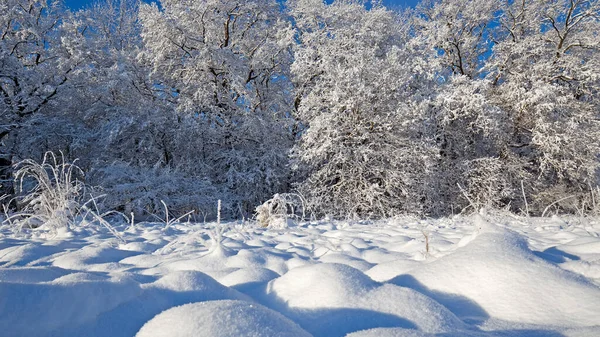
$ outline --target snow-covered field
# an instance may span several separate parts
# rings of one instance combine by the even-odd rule
[[[476,215],[436,220],[396,219],[377,222],[319,222],[294,224],[284,229],[263,229],[251,224],[175,224],[168,227],[160,223],[117,226],[126,242],[121,242],[108,233],[93,232],[87,227],[46,238],[16,235],[6,226],[0,230],[0,335],[5,336],[319,336],[327,337],[347,336],[600,336],[600,219],[564,218],[529,219],[506,216]]]

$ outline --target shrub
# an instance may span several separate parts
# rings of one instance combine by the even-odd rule
[[[15,183],[18,189],[18,212],[7,217],[5,221],[15,225],[20,232],[24,228],[45,230],[56,234],[62,229],[67,231],[81,224],[96,224],[104,227],[120,240],[124,241],[120,235],[103,217],[113,212],[99,214],[95,197],[91,194],[92,189],[84,184],[84,172],[74,163],[65,162],[65,157],[62,151],[59,158],[52,152],[46,152],[40,164],[29,158],[16,164]]]
[[[255,211],[256,215],[256,219],[261,227],[287,227],[288,224],[288,220],[296,218],[297,219],[305,219],[305,203],[303,199],[299,194],[287,193],[282,194],[275,194],[273,197],[257,207]]]
[[[166,205],[173,215],[181,215],[193,210],[211,218],[215,217],[214,210],[214,205],[219,197],[219,192],[206,178],[190,177],[178,170],[156,165],[152,167],[141,167],[120,162],[99,168],[93,171],[90,178],[93,182],[101,187],[106,196],[102,201],[102,208],[108,210],[116,210],[127,214],[134,213],[136,219],[149,219],[154,214],[163,213]]]
[[[84,173],[75,163],[67,163],[62,152],[59,158],[53,152],[46,152],[41,164],[31,159],[24,160],[16,164],[15,183],[19,197],[17,198],[19,211],[7,220],[16,220],[20,228],[26,227],[31,228],[43,227],[54,232],[59,228],[64,227],[70,228],[75,225],[76,217],[81,213],[86,187],[83,181]]]

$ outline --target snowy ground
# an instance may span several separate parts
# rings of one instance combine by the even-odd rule
[[[165,228],[164,223],[117,227],[127,242],[123,243],[107,233],[94,233],[88,228],[47,238],[17,235],[6,226],[0,229],[0,336],[321,336],[325,337],[346,336],[600,336],[600,220],[575,218],[532,219],[480,215],[423,221],[408,218],[366,223],[336,222],[305,223],[285,229],[263,229],[251,224],[178,224]],[[424,234],[428,234],[429,248],[427,253]]]

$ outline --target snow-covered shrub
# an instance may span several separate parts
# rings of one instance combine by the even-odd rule
[[[7,206],[3,205],[5,217],[2,222],[8,224],[18,231],[29,229],[54,234],[69,232],[73,229],[88,226],[94,229],[102,228],[106,229],[120,241],[125,242],[119,233],[104,217],[119,212],[109,211],[101,214],[97,205],[97,198],[103,198],[90,187],[84,183],[85,173],[74,163],[68,163],[63,153],[58,157],[52,152],[46,152],[41,163],[28,158],[16,164],[15,183],[17,190],[17,210],[11,213]]]
[[[18,200],[19,211],[7,220],[13,221],[20,227],[36,228],[41,227],[51,231],[55,231],[60,228],[69,228],[75,226],[86,197],[86,186],[83,182],[84,175],[80,168],[73,163],[66,162],[64,156],[57,157],[54,153],[49,152],[44,155],[41,163],[28,159],[21,161],[16,165],[15,180],[19,196]]]
[[[508,200],[517,196],[509,176],[507,169],[502,160],[498,158],[478,158],[464,163],[463,173],[464,181],[464,192],[469,199],[469,205],[475,208],[471,211],[477,211],[482,208],[499,208],[504,207],[508,204]]]
[[[363,143],[364,147],[342,146],[338,143],[336,148],[321,166],[310,172],[308,178],[298,185],[298,191],[307,198],[307,209],[319,216],[330,215],[338,218],[377,217],[386,217],[404,213],[419,213],[422,209],[421,201],[424,196],[424,181],[430,165],[426,157],[427,153],[417,145],[413,147],[409,139],[392,141],[382,135],[381,142]]]
[[[431,203],[428,207],[428,213],[432,215],[443,215],[460,211],[469,205],[477,209],[483,204],[501,206],[501,199],[506,198],[507,188],[499,181],[504,179],[505,170],[499,169],[502,164],[500,143],[506,138],[506,117],[502,111],[489,102],[486,93],[489,83],[482,80],[472,80],[464,75],[455,75],[450,77],[446,83],[438,86],[436,95],[431,99],[428,110],[431,117],[427,126],[427,132],[435,141],[435,146],[438,153],[428,184],[431,189],[427,195]],[[466,200],[465,193],[470,197]],[[462,191],[460,185],[467,191]]]
[[[275,194],[273,197],[257,207],[255,211],[256,219],[261,227],[287,227],[288,219],[301,220],[305,218],[305,203],[301,195],[290,193],[284,193],[282,194]]]
[[[107,196],[101,200],[101,206],[108,210],[117,210],[128,215],[133,212],[137,219],[148,219],[153,214],[163,214],[165,207],[163,202],[167,205],[169,210],[176,216],[180,216],[190,211],[194,211],[201,216],[216,217],[214,206],[219,198],[220,192],[206,179],[186,176],[183,172],[158,165],[148,168],[131,165],[119,162],[111,165],[99,168],[90,173],[90,180],[102,188],[103,193]]]

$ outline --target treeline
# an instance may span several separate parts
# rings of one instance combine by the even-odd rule
[[[392,11],[375,2],[344,0],[327,4],[319,0],[162,0],[159,5],[129,0],[106,0],[81,11],[71,11],[58,1],[34,0],[3,0],[0,4],[0,169],[4,201],[13,199],[19,191],[12,178],[12,165],[26,158],[41,159],[46,151],[61,152],[71,161],[77,158],[87,185],[97,187],[94,193],[103,194],[100,207],[143,215],[160,211],[163,200],[175,214],[194,210],[211,218],[216,200],[223,199],[223,210],[229,217],[250,217],[255,207],[278,193],[299,193],[315,216],[377,218],[407,213],[439,217],[481,207],[494,207],[534,215],[547,211],[582,213],[597,212],[600,123],[600,0],[450,0],[424,1],[414,10]]]

